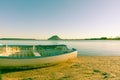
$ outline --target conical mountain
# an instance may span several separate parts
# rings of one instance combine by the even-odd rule
[[[53,36],[47,39],[50,40],[61,40],[61,38],[56,35]]]

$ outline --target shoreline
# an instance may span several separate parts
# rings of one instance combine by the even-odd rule
[[[5,73],[1,74],[2,80],[40,80],[38,79],[43,80],[102,80],[106,79],[113,80],[119,80],[120,78],[120,56],[78,56],[78,58],[76,59],[69,60],[65,62],[57,64],[57,65],[41,68],[28,70],[14,71],[12,73],[12,71]]]

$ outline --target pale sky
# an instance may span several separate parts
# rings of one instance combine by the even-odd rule
[[[120,36],[120,0],[0,0],[0,38],[6,37],[13,38],[17,37],[18,38],[27,38],[46,39],[53,35],[57,35],[61,37],[62,38],[68,38],[66,39],[73,38],[81,38],[100,37],[104,36],[109,37],[111,37]]]

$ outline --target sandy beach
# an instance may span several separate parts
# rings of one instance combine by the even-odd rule
[[[53,66],[42,68],[28,70],[16,71],[12,71],[4,73],[1,74],[1,76],[2,80],[120,80],[120,57],[118,56],[80,56],[76,59],[68,60],[68,61],[61,63],[58,64]]]

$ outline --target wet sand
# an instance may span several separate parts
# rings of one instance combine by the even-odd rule
[[[68,60],[68,61],[61,63],[58,64],[53,66],[42,68],[28,70],[16,71],[12,71],[4,73],[1,75],[2,79],[3,80],[120,80],[120,57],[118,56],[113,56],[115,57],[111,56],[93,56],[95,57],[89,56],[80,56],[76,59]]]

